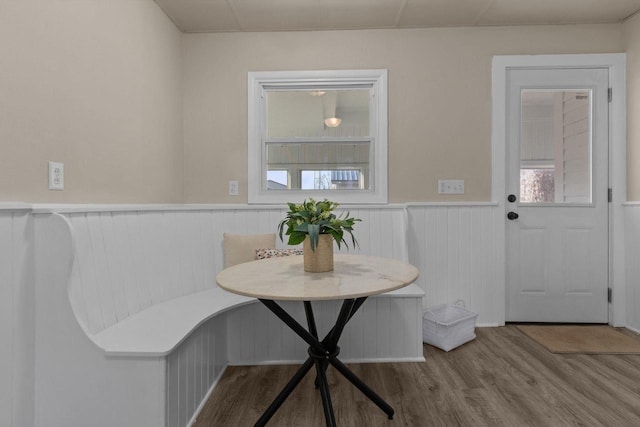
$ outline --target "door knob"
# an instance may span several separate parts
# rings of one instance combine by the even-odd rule
[[[519,215],[515,212],[508,212],[507,217],[510,220],[515,220],[519,218]]]

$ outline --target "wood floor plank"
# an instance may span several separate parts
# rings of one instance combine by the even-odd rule
[[[542,426],[640,426],[640,355],[564,355],[551,353],[512,326],[495,328],[476,328],[477,339],[448,353],[424,345],[425,363],[354,364],[349,367],[396,409],[394,420],[388,420],[385,414],[330,367],[327,373],[338,426],[360,427],[439,426],[497,427]],[[196,427],[223,426],[252,426],[280,390],[297,370],[296,366],[228,367],[195,423]],[[268,426],[305,427],[321,427],[325,425],[320,397],[313,385],[314,376],[309,374],[275,415]]]

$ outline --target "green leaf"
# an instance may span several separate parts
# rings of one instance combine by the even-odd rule
[[[310,240],[311,249],[315,252],[315,250],[318,244],[320,231],[320,226],[317,224],[308,224],[308,233]]]
[[[293,231],[289,236],[288,244],[291,245],[297,245],[303,242],[306,238],[307,234],[303,232]]]

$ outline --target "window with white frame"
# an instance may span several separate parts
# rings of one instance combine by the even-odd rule
[[[248,147],[249,161],[248,167],[249,203],[282,203],[314,197],[318,199],[329,198],[340,203],[387,203],[387,70],[341,70],[335,71],[264,72],[250,72],[248,77],[249,111]]]

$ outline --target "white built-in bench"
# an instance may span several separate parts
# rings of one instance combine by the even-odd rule
[[[90,418],[92,426],[185,426],[191,422],[227,365],[300,362],[306,358],[306,345],[254,299],[231,294],[215,286],[215,276],[222,268],[222,231],[253,233],[272,231],[283,214],[279,209],[265,210],[255,222],[260,229],[242,230],[241,224],[253,223],[249,217],[234,223],[242,212],[220,209],[163,210],[137,210],[43,213],[36,215],[35,226],[36,248],[36,425],[81,426]],[[370,298],[345,329],[341,355],[344,361],[423,361],[421,326],[422,299],[424,292],[415,284],[394,292]],[[405,212],[388,210],[385,228],[394,243],[381,252],[371,254],[406,259]],[[322,301],[316,310],[319,330],[330,327],[339,308],[337,302]],[[283,301],[282,306],[300,321],[305,322],[302,305]],[[359,224],[361,247],[367,240],[367,229]]]
[[[166,356],[170,353],[199,326],[211,318],[237,307],[255,302],[255,299],[232,294],[216,287],[211,289],[182,296],[156,304],[137,313],[90,337],[95,344],[103,350],[107,356]]]

